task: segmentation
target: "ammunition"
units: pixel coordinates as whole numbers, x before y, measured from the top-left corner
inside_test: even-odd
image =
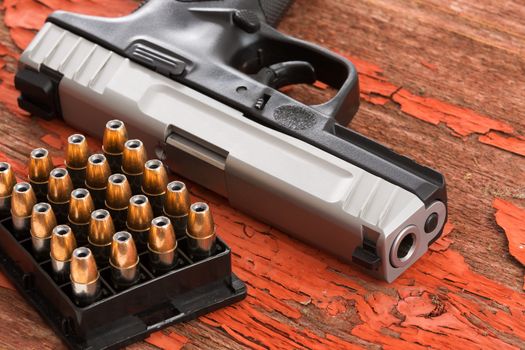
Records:
[[[150,160],[145,163],[142,185],[142,193],[147,196],[151,204],[154,214],[154,215],[159,216],[163,214],[164,199],[168,182],[168,178],[166,169],[160,160],[154,159],[155,160]]]
[[[206,203],[198,202],[191,205],[188,220],[187,230],[186,232],[188,240],[188,246],[192,255],[197,258],[202,258],[210,256],[214,250],[216,237],[214,221],[209,207]]]
[[[127,213],[130,199],[132,195],[130,187],[126,176],[119,174],[114,174],[109,177],[107,185],[105,206],[112,216],[114,224],[117,230],[122,230],[126,228]]]
[[[91,193],[96,208],[100,209],[104,208],[104,204],[108,178],[111,174],[111,171],[105,156],[101,154],[94,154],[88,158],[88,163],[86,173],[85,186]]]
[[[89,191],[87,189],[79,188],[71,192],[68,219],[70,226],[75,234],[75,237],[78,243],[83,244],[87,242],[87,236],[88,236],[91,213],[95,210],[93,201]]]
[[[86,169],[89,155],[89,151],[87,141],[84,135],[78,134],[73,134],[68,138],[68,142],[66,150],[66,158],[65,163],[75,188],[83,187],[86,174]]]
[[[50,249],[50,242],[52,234],[52,231],[57,225],[56,217],[50,204],[42,202],[33,206],[31,220],[31,227],[30,232],[32,240],[33,251],[36,258],[40,260],[49,257]]]
[[[148,241],[147,237],[151,222],[153,218],[153,212],[151,206],[147,197],[143,195],[136,195],[130,198],[126,225],[127,229],[132,235],[136,243],[141,249],[146,247]]]
[[[164,215],[170,218],[176,234],[181,237],[185,235],[188,215],[191,203],[189,193],[184,183],[179,181],[173,181],[167,185],[167,190],[164,205]]]
[[[124,152],[124,145],[128,138],[127,131],[125,126],[123,122],[119,120],[112,120],[107,122],[104,133],[103,138],[103,144],[102,148],[105,155],[107,159],[112,172],[113,173],[119,172],[121,169],[123,150]]]
[[[100,277],[94,257],[89,248],[85,247],[75,248],[72,254],[70,270],[70,276],[73,295],[77,304],[81,306],[85,306],[90,304],[97,300],[100,295]]]
[[[71,257],[73,251],[77,246],[74,234],[70,227],[66,225],[59,225],[53,229],[51,238],[50,251],[51,263],[55,278],[58,283],[64,283],[69,278]]]
[[[11,200],[11,212],[13,227],[17,238],[23,237],[30,229],[31,216],[33,207],[36,203],[36,197],[31,185],[25,181],[14,185]]]
[[[154,272],[160,272],[172,269],[177,264],[177,241],[173,227],[169,218],[164,216],[160,216],[152,220],[148,239],[148,247],[150,259]]]
[[[0,220],[8,216],[11,208],[11,199],[14,185],[16,184],[16,179],[13,171],[10,164],[5,162],[0,162]]]
[[[147,154],[142,141],[135,139],[129,140],[125,143],[122,160],[122,171],[126,176],[130,184],[133,194],[139,193],[141,190],[142,181],[144,170],[144,165],[147,160]]]
[[[68,210],[70,200],[70,196],[73,189],[73,185],[67,169],[63,168],[56,168],[51,171],[49,179],[49,187],[48,189],[47,200],[52,206],[59,224],[67,223]]]
[[[118,289],[130,286],[136,283],[139,278],[139,271],[138,267],[139,259],[134,241],[131,234],[125,231],[120,231],[113,236],[111,247],[111,252],[110,263],[111,267],[113,284]]]
[[[48,190],[48,184],[50,173],[53,168],[52,160],[47,149],[42,148],[38,148],[31,151],[30,158],[28,168],[28,175],[29,181],[35,193],[36,197],[38,201],[45,201]]]
[[[107,210],[99,209],[92,212],[90,221],[89,230],[88,241],[96,261],[100,264],[107,264],[110,256],[110,249],[113,235],[115,234],[115,228],[110,214]]]

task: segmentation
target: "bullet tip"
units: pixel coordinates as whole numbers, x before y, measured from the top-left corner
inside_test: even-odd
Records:
[[[215,226],[211,212],[209,207],[206,203],[202,202],[198,202],[190,205],[190,212],[188,218],[188,227],[187,229],[189,234],[196,238],[205,238],[210,236],[215,233]]]
[[[33,206],[32,214],[31,219],[31,234],[35,237],[43,239],[50,238],[52,234],[52,230],[57,226],[56,218],[53,210],[50,204],[41,202],[43,203],[38,203]]]
[[[189,191],[183,182],[177,181],[173,181],[167,185],[167,189],[165,201],[164,208],[166,214],[172,216],[183,216],[188,214],[191,206]]]
[[[106,188],[107,184],[107,178],[111,175],[111,171],[108,163],[106,157],[102,154],[92,154],[88,159],[88,163],[86,171],[86,179],[85,181],[87,188],[98,189]]]
[[[69,168],[78,169],[84,169],[87,165],[89,151],[87,141],[84,135],[78,134],[74,134],[69,136],[66,150],[66,164]]]
[[[141,140],[136,139],[132,139],[127,141],[124,146],[122,161],[122,169],[124,173],[131,175],[141,175],[144,171],[144,166],[147,160],[147,154],[145,148]]]
[[[115,209],[122,209],[128,207],[130,199],[132,195],[130,186],[128,181],[125,175],[121,174],[112,174],[108,179],[108,184],[106,192],[106,204],[108,208]]]
[[[70,271],[71,280],[76,283],[83,284],[90,284],[95,282],[99,279],[99,274],[95,260],[95,259],[89,248],[84,247],[80,247],[75,249],[72,254],[71,264]]]
[[[55,203],[65,203],[69,201],[71,193],[73,189],[73,184],[67,169],[63,168],[55,168],[50,172],[48,188],[48,200]]]
[[[135,243],[130,233],[125,231],[121,231],[114,234],[111,247],[111,256],[110,260],[113,266],[121,269],[125,269],[130,268],[138,264],[138,260],[139,260],[136,248]]]
[[[143,195],[136,195],[131,197],[128,208],[127,223],[128,228],[135,231],[143,231],[149,229],[151,221],[153,220],[153,213],[152,208],[147,197]]]
[[[11,211],[13,216],[22,217],[27,217],[31,215],[33,207],[36,203],[36,197],[31,185],[26,182],[21,182],[14,185],[11,199]]]
[[[52,161],[50,156],[48,150],[44,148],[38,148],[31,151],[30,158],[28,168],[28,176],[31,181],[35,182],[44,183],[48,181],[49,174],[53,167]]]
[[[52,232],[51,243],[51,257],[59,261],[68,261],[71,259],[71,255],[73,251],[76,247],[76,240],[72,230],[69,226],[65,225],[59,225],[54,228]]]
[[[106,125],[103,138],[103,149],[105,153],[110,154],[121,154],[124,149],[124,145],[128,138],[127,131],[125,125],[122,121],[118,120],[109,120]]]
[[[69,209],[69,213],[68,215],[70,222],[77,224],[87,224],[90,220],[91,214],[95,209],[94,205],[93,200],[88,190],[83,188],[79,188],[72,191],[71,193]]]
[[[175,233],[173,227],[169,218],[161,216],[152,220],[149,234],[148,239],[149,248],[156,252],[162,253],[171,251],[176,248],[177,244]]]
[[[10,164],[6,162],[0,162],[0,197],[6,197],[12,195],[13,187],[16,183],[16,178]]]
[[[143,178],[142,189],[145,194],[154,195],[160,195],[165,193],[168,182],[168,178],[166,169],[162,161],[155,159],[146,162],[145,164]]]
[[[115,232],[113,221],[110,214],[107,210],[103,209],[99,209],[92,212],[90,222],[88,238],[90,243],[96,245],[100,246],[107,245],[111,244],[113,236]]]

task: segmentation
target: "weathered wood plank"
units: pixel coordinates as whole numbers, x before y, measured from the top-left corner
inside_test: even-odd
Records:
[[[329,0],[297,0],[280,28],[285,32],[330,48],[352,58],[360,73],[363,104],[351,127],[401,153],[441,170],[447,177],[450,201],[450,214],[447,232],[418,263],[393,284],[379,282],[336,260],[230,208],[225,200],[189,182],[192,196],[210,202],[215,215],[219,234],[234,248],[234,271],[249,284],[249,297],[241,303],[153,335],[146,343],[134,344],[131,348],[266,348],[427,348],[525,348],[525,309],[524,286],[521,246],[525,241],[519,223],[524,221],[525,193],[525,119],[522,112],[525,108],[525,7],[518,1],[481,0],[477,1]],[[125,0],[5,0],[0,7],[0,159],[12,162],[19,177],[24,177],[27,155],[32,148],[42,145],[49,148],[57,165],[63,160],[63,141],[73,130],[58,121],[44,122],[27,116],[18,110],[12,80],[20,48],[27,44],[48,13],[57,8],[111,16],[128,13],[136,4]],[[7,282],[0,278],[0,348],[61,348],[61,342]],[[287,88],[288,93],[313,103],[326,98],[334,92],[319,83],[315,89]],[[90,139],[93,150],[100,149],[100,141]],[[506,231],[514,258],[509,253],[509,243],[501,228]]]

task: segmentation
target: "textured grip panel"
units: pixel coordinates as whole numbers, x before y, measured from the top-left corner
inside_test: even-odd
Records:
[[[272,26],[276,27],[290,6],[294,0],[259,0],[262,9],[266,18],[268,24]]]

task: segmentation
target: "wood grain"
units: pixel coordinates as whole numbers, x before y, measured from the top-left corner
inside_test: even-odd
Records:
[[[146,342],[134,344],[130,349],[223,348],[285,349],[352,348],[388,349],[457,348],[512,349],[525,348],[525,311],[523,255],[525,210],[525,117],[525,7],[521,1],[469,0],[297,0],[279,28],[284,32],[324,46],[350,58],[356,65],[360,74],[362,105],[351,126],[358,131],[445,174],[448,184],[450,213],[446,233],[427,254],[392,285],[371,279],[355,269],[231,208],[224,199],[188,182],[193,198],[210,202],[221,235],[234,250],[234,270],[249,285],[249,296],[241,303],[152,335]],[[50,148],[55,164],[63,162],[63,141],[73,130],[58,121],[45,122],[28,116],[17,108],[13,79],[17,57],[51,11],[60,8],[87,13],[114,16],[128,13],[137,4],[130,0],[5,0],[0,7],[0,159],[11,162],[20,178],[24,176],[28,152],[36,146]],[[0,349],[54,349],[64,347],[53,333],[7,281],[0,277]],[[285,89],[293,96],[312,103],[329,97],[334,91],[321,84],[312,89],[297,87]],[[100,148],[99,140],[89,139],[93,151]]]

